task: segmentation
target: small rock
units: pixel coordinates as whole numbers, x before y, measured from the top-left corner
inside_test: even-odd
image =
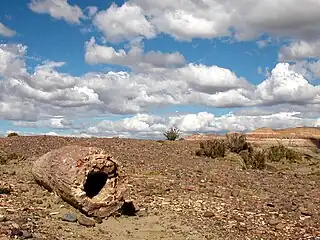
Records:
[[[280,223],[281,222],[277,219],[270,219],[269,222],[270,225],[276,225]]]
[[[0,215],[0,222],[4,222],[8,220],[6,216],[2,215]]]
[[[71,213],[67,213],[65,214],[60,218],[64,221],[71,222],[76,222],[77,220],[77,216],[75,214]]]
[[[26,231],[23,231],[23,235],[22,235],[24,239],[29,239],[33,237],[33,236],[30,232]]]
[[[304,207],[299,207],[299,210],[302,215],[308,216],[312,216],[313,214],[313,208],[311,207],[306,208]]]
[[[213,217],[216,215],[214,213],[210,211],[206,211],[203,216],[206,217],[211,218],[209,217]]]
[[[42,204],[44,202],[40,199],[37,199],[36,202],[38,204]]]
[[[8,237],[4,236],[0,236],[0,240],[10,240]]]
[[[148,214],[146,210],[144,209],[140,209],[136,214],[136,216],[141,217],[146,217]]]
[[[233,189],[231,192],[231,196],[235,197],[239,196],[240,192],[240,190],[238,189]]]
[[[285,228],[285,224],[284,223],[280,223],[276,225],[276,229],[279,230],[281,230]]]
[[[14,237],[15,236],[23,236],[23,231],[22,231],[19,229],[15,228],[11,230],[10,236]]]
[[[270,207],[274,208],[276,206],[272,203],[267,203],[267,206]]]
[[[19,229],[21,227],[16,223],[12,223],[12,227],[15,229]]]
[[[95,222],[94,220],[84,216],[80,215],[78,218],[78,220],[79,224],[84,226],[91,227],[95,226]]]

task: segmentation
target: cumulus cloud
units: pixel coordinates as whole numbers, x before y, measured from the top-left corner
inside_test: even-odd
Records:
[[[301,60],[308,58],[320,58],[320,40],[312,42],[303,41],[299,41],[291,43],[289,46],[285,46],[280,49],[279,58],[280,61]]]
[[[278,104],[283,103],[302,104],[313,103],[315,104],[320,103],[320,86],[315,86],[310,84],[302,75],[295,72],[291,69],[289,63],[279,63],[271,72],[270,76],[267,79],[257,86],[255,93],[257,98],[257,102],[261,102],[263,104]]]
[[[196,132],[198,133],[236,131],[251,131],[257,128],[263,127],[278,128],[302,126],[308,126],[315,127],[320,126],[320,118],[302,118],[298,116],[300,112],[282,112],[265,115],[246,115],[242,116],[231,113],[220,116],[215,116],[214,114],[206,112],[200,112],[196,114],[186,114],[164,118],[159,116],[144,114],[138,114],[134,116],[116,121],[104,120],[93,126],[87,128],[85,132],[90,135],[101,136],[140,137],[138,138],[163,138],[163,132],[171,126],[176,126],[182,131],[182,135]]]
[[[113,3],[107,10],[101,11],[96,14],[93,21],[94,25],[102,32],[107,40],[111,42],[117,42],[123,40],[132,40],[141,37],[148,38],[152,38],[156,36],[156,29],[147,19],[142,8],[134,3],[126,2],[120,7]]]
[[[108,9],[97,14],[95,21],[96,26],[101,30],[109,41],[119,41],[125,39],[129,40],[138,37],[152,38],[158,33],[166,33],[179,40],[190,40],[194,38],[205,38],[209,39],[234,35],[239,40],[248,40],[255,39],[265,33],[275,37],[295,38],[305,40],[311,40],[318,39],[320,35],[320,28],[318,24],[320,20],[320,2],[312,0],[307,0],[303,2],[303,7],[301,7],[301,1],[295,0],[279,1],[281,0],[270,1],[266,0],[248,1],[231,0],[227,1],[214,0],[210,1],[204,0],[199,1],[189,0],[173,1],[165,0],[156,2],[151,0],[132,0],[125,3],[120,7],[114,4]]]
[[[22,45],[2,45],[0,53],[1,66],[0,71],[2,78],[0,82],[0,115],[2,119],[38,121],[39,120],[48,119],[48,115],[61,115],[65,118],[83,115],[94,116],[98,114],[131,114],[146,113],[152,108],[174,105],[199,105],[211,107],[238,107],[271,106],[279,104],[303,105],[307,104],[314,106],[320,105],[320,94],[319,86],[310,84],[304,76],[294,71],[289,63],[279,63],[265,80],[257,86],[251,84],[245,79],[237,75],[230,70],[216,66],[210,66],[199,64],[186,64],[177,68],[161,67],[139,72],[110,72],[106,73],[90,72],[81,76],[76,76],[58,71],[59,67],[64,66],[65,62],[54,62],[46,61],[35,67],[33,73],[25,70],[24,54],[26,53],[26,47]],[[51,126],[62,124],[53,121]],[[145,55],[139,56],[145,60]]]
[[[80,24],[80,19],[85,17],[80,7],[76,5],[70,5],[67,0],[31,0],[31,1],[28,5],[31,10],[36,13],[43,14],[48,14],[52,17],[56,19],[62,19],[72,24]]]
[[[86,49],[85,58],[87,63],[92,64],[113,64],[117,65],[126,66],[136,70],[143,70],[147,68],[156,68],[173,67],[177,67],[182,66],[185,62],[185,57],[178,52],[170,53],[164,53],[157,51],[152,51],[144,53],[142,48],[139,46],[132,46],[130,50],[127,53],[124,49],[117,50],[112,47],[104,46],[96,44],[95,38],[91,38],[89,42],[86,43]]]
[[[317,79],[320,79],[320,60],[316,61],[309,61],[303,60],[305,61],[298,61],[290,65],[290,69],[291,69],[296,72],[299,73],[309,80],[309,81],[316,82]]]
[[[52,118],[48,119],[35,121],[14,121],[13,124],[15,126],[23,128],[43,128],[62,129],[69,129],[71,128],[76,129],[77,127],[78,126],[74,125],[72,121],[68,119],[64,118]]]
[[[0,21],[0,36],[8,37],[12,37],[16,35],[16,32],[13,30],[7,27],[2,23]]]
[[[21,75],[25,72],[25,63],[23,59],[21,58],[25,55],[27,48],[27,47],[20,44],[14,45],[16,44],[0,44],[0,77],[10,77],[14,76]]]

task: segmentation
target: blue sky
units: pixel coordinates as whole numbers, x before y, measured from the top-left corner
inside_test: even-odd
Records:
[[[186,134],[196,132],[248,131],[260,127],[270,127],[319,126],[320,92],[320,29],[317,24],[320,20],[320,3],[310,0],[305,1],[291,0],[284,3],[278,0],[272,3],[266,0],[258,0],[251,3],[233,0],[227,2],[203,0],[199,1],[185,0],[179,2],[142,0],[121,1],[81,0],[2,0],[0,10],[0,62],[3,66],[0,70],[0,134],[4,135],[11,131],[17,131],[23,134],[40,134],[113,136],[159,138],[164,130],[173,125],[177,126]]]

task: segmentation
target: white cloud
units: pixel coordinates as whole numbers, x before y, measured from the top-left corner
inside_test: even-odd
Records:
[[[89,6],[87,7],[86,8],[87,12],[88,10],[88,16],[91,17],[92,17],[97,13],[98,9],[96,6]]]
[[[13,30],[7,27],[2,23],[0,21],[0,36],[3,35],[1,36],[8,37],[12,37],[16,35],[16,32]]]
[[[316,61],[308,61],[304,60],[306,61],[298,61],[293,64],[290,65],[290,69],[291,69],[296,72],[301,74],[302,75],[307,79],[310,81],[314,81],[314,82],[318,79],[320,79],[320,60]]]
[[[133,40],[140,37],[151,38],[156,37],[156,31],[154,27],[146,18],[142,9],[137,5],[127,2],[119,7],[113,3],[107,10],[98,12],[95,16],[93,22],[104,35],[107,40],[111,42],[117,42],[123,40]]]
[[[235,33],[236,38],[240,40],[245,40],[254,39],[264,33],[274,36],[304,39],[317,39],[320,35],[320,28],[318,24],[320,21],[320,1],[308,0],[302,2],[298,0],[288,0],[284,1],[278,0],[271,1],[265,0],[246,1],[232,0],[225,1],[215,0],[210,1],[206,0],[195,1],[191,0],[172,1],[166,0],[156,2],[151,0],[132,0],[133,3],[137,4],[142,8],[152,24],[161,32],[167,33],[178,39],[187,40],[194,38],[211,38],[227,36],[231,35],[231,28]]]
[[[76,5],[70,5],[67,0],[32,0],[29,4],[29,8],[34,12],[41,14],[48,14],[52,17],[56,19],[62,19],[68,22],[69,23],[76,24],[80,24],[80,19],[85,17],[80,7]]]
[[[48,115],[61,115],[66,118],[84,115],[93,116],[100,113],[105,114],[129,114],[142,113],[159,106],[182,105],[199,105],[213,107],[238,107],[281,104],[285,103],[299,105],[309,104],[315,106],[320,103],[319,86],[310,84],[302,75],[295,72],[290,64],[284,63],[278,64],[271,72],[267,79],[257,86],[251,85],[248,81],[229,70],[216,66],[211,66],[192,64],[187,64],[178,68],[151,68],[147,71],[126,73],[128,72],[89,73],[76,77],[66,73],[61,73],[57,69],[65,64],[64,62],[53,62],[47,61],[35,67],[34,73],[28,73],[25,69],[24,55],[26,51],[26,47],[22,45],[3,45],[0,54],[2,65],[1,73],[3,78],[0,82],[0,114],[3,119],[24,120],[39,120],[48,119]],[[145,59],[146,54],[139,57]]]
[[[14,45],[16,44],[0,44],[0,76],[6,77],[10,77],[20,75],[24,73],[25,71],[25,63],[23,59],[21,58],[25,55],[27,48],[27,47],[20,44]]]
[[[315,104],[320,103],[320,86],[314,86],[309,83],[302,75],[297,73],[290,69],[290,65],[287,63],[279,63],[271,72],[270,76],[264,81],[258,85],[255,93],[258,100],[262,104],[278,104],[283,103],[302,104],[313,103]]]
[[[148,52],[144,53],[140,46],[132,46],[128,52],[122,49],[116,51],[113,47],[103,46],[96,44],[94,38],[90,38],[92,39],[86,43],[86,49],[85,58],[87,63],[92,64],[98,64],[102,63],[107,64],[112,64],[126,66],[132,68],[136,70],[144,70],[147,68],[154,68],[173,67],[182,66],[185,62],[185,58],[181,54],[177,52],[171,53],[165,53],[153,51]]]
[[[117,136],[128,137],[151,138],[164,138],[163,133],[165,130],[172,126],[176,126],[182,131],[182,135],[189,134],[195,132],[201,133],[210,132],[241,131],[250,131],[262,127],[280,128],[302,126],[320,126],[320,118],[302,118],[298,116],[299,112],[282,112],[266,115],[249,115],[241,116],[230,113],[225,115],[219,116],[206,112],[200,112],[196,114],[187,114],[169,117],[166,118],[158,116],[145,114],[138,114],[132,117],[126,118],[121,120],[115,121],[106,120],[99,123],[86,129],[86,133],[91,135],[100,136]]]
[[[320,58],[320,40],[312,42],[300,41],[291,43],[289,46],[285,46],[280,49],[279,58],[280,61],[297,60],[302,60],[308,58]]]

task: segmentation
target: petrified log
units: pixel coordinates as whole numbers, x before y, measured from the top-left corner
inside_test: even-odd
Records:
[[[88,216],[94,216],[103,218],[109,216],[113,213],[121,208],[124,202],[124,197],[126,190],[124,182],[121,182],[118,173],[118,164],[113,158],[102,149],[94,147],[84,147],[75,145],[71,145],[46,153],[34,162],[32,170],[33,175],[37,183],[43,186],[47,189],[54,192],[64,200]]]

